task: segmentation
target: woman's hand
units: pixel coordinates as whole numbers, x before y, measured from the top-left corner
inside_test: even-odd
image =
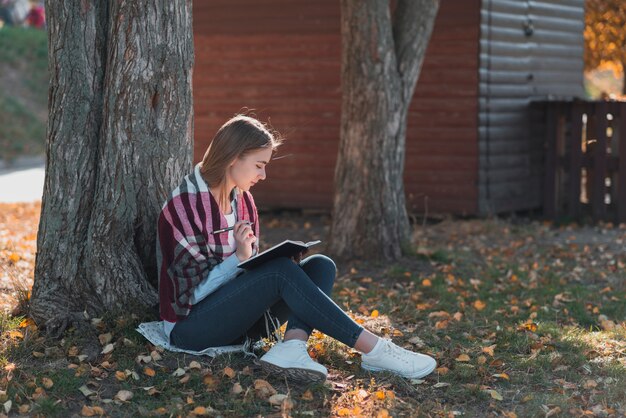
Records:
[[[248,221],[237,221],[234,227],[233,232],[237,247],[236,252],[237,257],[241,263],[242,262],[250,258],[253,250],[252,246],[256,241],[252,228]]]

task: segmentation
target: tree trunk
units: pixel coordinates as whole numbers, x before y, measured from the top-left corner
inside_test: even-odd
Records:
[[[191,1],[171,2],[167,0],[115,1],[48,1],[46,3],[49,43],[49,109],[45,179],[31,307],[31,315],[51,333],[60,332],[77,312],[86,311],[93,315],[138,303],[148,305],[157,303],[156,287],[157,283],[155,254],[156,218],[169,192],[191,168],[193,114],[191,87],[192,83],[193,43],[191,19]]]
[[[626,62],[622,62],[621,65],[622,63],[622,95],[626,96]]]
[[[419,74],[438,8],[439,0],[398,0],[392,21],[388,0],[341,0],[342,62],[342,109],[339,151],[335,174],[335,193],[330,248],[331,253],[344,258],[395,259],[401,256],[403,247],[410,243],[410,226],[406,210],[403,180],[407,112]]]

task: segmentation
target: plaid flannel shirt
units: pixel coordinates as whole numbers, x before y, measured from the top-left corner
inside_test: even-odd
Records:
[[[158,219],[157,234],[157,263],[159,271],[159,294],[161,319],[173,322],[183,319],[189,314],[192,305],[190,301],[194,289],[209,273],[212,268],[234,253],[236,249],[228,245],[227,233],[212,235],[212,231],[228,227],[227,222],[215,199],[209,191],[208,186],[200,174],[199,165],[196,165],[193,172],[185,177],[180,185],[172,193],[163,207]],[[252,195],[248,192],[238,193],[236,188],[233,192],[236,201],[237,219],[250,221],[258,241],[259,233],[258,216]]]

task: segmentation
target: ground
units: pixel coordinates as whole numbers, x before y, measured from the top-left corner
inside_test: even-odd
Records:
[[[87,361],[82,331],[72,329],[60,340],[47,340],[27,318],[7,315],[1,316],[0,375],[0,405],[13,416],[25,415],[58,416],[422,416],[626,416],[626,333],[625,228],[608,225],[593,226],[557,225],[536,220],[446,220],[415,225],[414,252],[394,264],[341,261],[333,299],[364,326],[412,350],[428,353],[438,360],[437,372],[419,381],[361,371],[359,354],[316,331],[309,342],[310,354],[328,367],[330,374],[325,384],[299,385],[264,374],[254,358],[238,354],[209,358],[170,353],[148,343],[134,329],[142,319],[142,314],[113,315],[85,320],[100,339],[101,351],[95,360]],[[0,210],[0,257],[2,281],[4,308],[26,299],[32,275],[39,204],[1,205]],[[327,239],[329,222],[325,215],[286,213],[263,213],[262,246],[267,246],[285,239]]]

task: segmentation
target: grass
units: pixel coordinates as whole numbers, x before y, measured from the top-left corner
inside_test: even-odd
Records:
[[[626,260],[618,245],[605,247],[602,258],[593,252],[580,252],[563,240],[565,235],[590,233],[583,228],[569,226],[565,229],[535,223],[520,227],[494,220],[458,222],[431,229],[424,244],[429,254],[442,253],[446,257],[407,257],[386,268],[363,262],[344,266],[335,286],[334,299],[360,323],[410,349],[425,352],[437,358],[438,370],[423,380],[403,379],[386,373],[374,374],[360,370],[360,355],[316,331],[309,341],[309,352],[330,370],[329,378],[324,384],[299,385],[265,374],[252,358],[237,354],[206,358],[166,352],[149,344],[133,329],[144,319],[140,314],[107,314],[95,328],[97,335],[110,334],[116,349],[90,362],[80,358],[87,337],[73,329],[59,341],[45,339],[34,326],[7,315],[0,316],[0,404],[11,399],[13,411],[46,416],[64,416],[101,411],[108,416],[282,416],[520,416],[623,416],[626,412],[626,331],[624,327],[626,292],[620,284]],[[623,229],[603,229],[596,235],[616,244],[625,237]],[[266,383],[288,399],[273,405],[262,388]],[[120,391],[132,392],[132,399],[120,400]],[[78,390],[83,386],[94,392],[86,396]]]
[[[29,28],[3,27],[0,31],[0,80],[4,88],[0,91],[0,158],[9,160],[21,155],[33,155],[42,154],[45,150],[45,115],[47,106],[48,86],[47,57],[47,35],[45,31]]]

